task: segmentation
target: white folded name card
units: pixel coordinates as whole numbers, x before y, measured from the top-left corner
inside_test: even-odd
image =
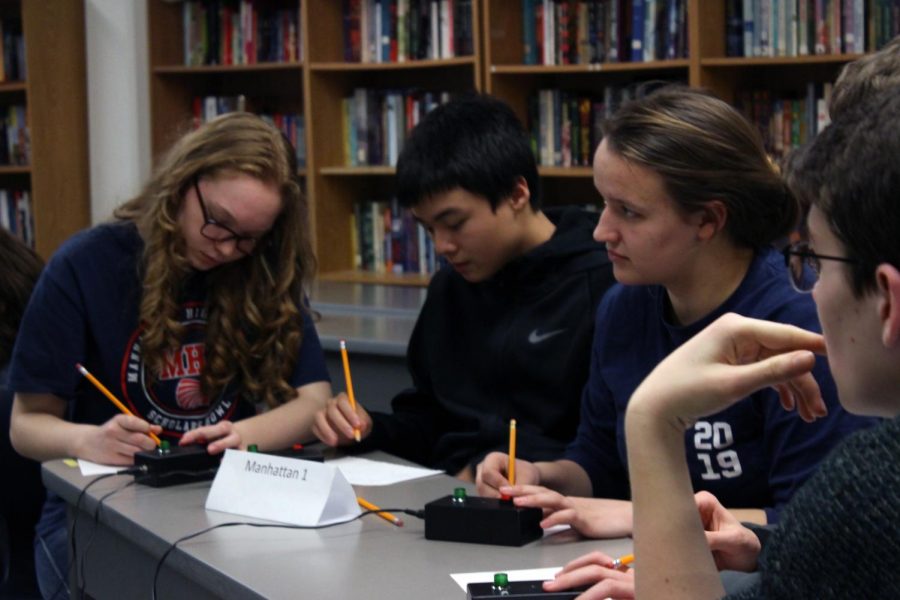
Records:
[[[353,488],[338,469],[323,463],[229,449],[225,454],[209,492],[206,509],[305,526],[318,526],[347,521],[359,515],[360,511]]]

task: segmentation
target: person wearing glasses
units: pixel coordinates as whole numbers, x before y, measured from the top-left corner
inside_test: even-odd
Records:
[[[900,166],[895,158],[900,154],[900,87],[870,93],[844,110],[808,145],[790,157],[786,172],[792,189],[812,205],[807,218],[807,243],[786,252],[794,267],[809,266],[814,278],[798,278],[799,268],[790,270],[794,283],[812,291],[824,336],[801,328],[728,314],[721,317],[663,361],[638,387],[627,409],[626,426],[634,506],[635,582],[631,590],[604,576],[606,559],[595,555],[573,560],[544,590],[596,583],[582,598],[624,597],[682,599],[722,598],[724,590],[715,569],[725,564],[757,572],[757,586],[727,599],[792,598],[900,598],[900,558],[897,529],[900,512],[900,249]],[[855,434],[838,445],[783,509],[781,522],[761,546],[751,531],[733,519],[714,498],[692,498],[684,456],[680,451],[685,427],[735,405],[742,397],[768,386],[778,387],[781,404],[805,420],[817,422],[831,414],[814,374],[815,355],[827,355],[844,408],[854,413],[884,418],[878,426]]]
[[[74,457],[111,465],[131,465],[135,452],[156,448],[148,433],[182,444],[205,444],[211,454],[256,443],[260,449],[282,448],[310,439],[313,417],[332,395],[323,355],[304,292],[315,270],[306,205],[297,176],[294,150],[278,130],[250,113],[232,113],[220,117],[181,137],[161,160],[141,194],[116,209],[113,220],[76,234],[55,253],[39,280],[23,319],[10,368],[9,387],[15,391],[10,438],[19,453],[37,460]],[[67,596],[65,505],[58,497],[50,496],[37,529],[36,558],[44,597]],[[75,366],[80,362],[135,414],[127,417],[80,375]]]
[[[583,392],[579,430],[562,460],[532,463],[516,460],[517,485],[511,488],[506,477],[507,456],[498,452],[488,456],[479,468],[478,483],[482,495],[510,494],[518,506],[536,506],[545,509],[544,527],[567,523],[589,537],[618,537],[633,533],[624,417],[632,392],[659,362],[724,313],[730,312],[819,330],[813,301],[790,286],[783,257],[771,244],[791,230],[798,216],[798,204],[767,158],[759,133],[730,105],[702,91],[673,85],[622,107],[607,123],[593,162],[594,183],[606,203],[593,236],[606,245],[618,283],[603,298],[597,312],[589,380]],[[834,385],[824,359],[814,369],[830,415],[811,425],[780,409],[775,389],[760,390],[726,409],[691,423],[683,438],[692,489],[712,492],[741,519],[762,524],[776,522],[784,505],[833,446],[849,432],[870,424],[869,420],[849,415],[838,406]]]

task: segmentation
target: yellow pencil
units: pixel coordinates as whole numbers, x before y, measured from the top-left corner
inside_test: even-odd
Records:
[[[386,511],[381,511],[380,508],[361,497],[357,497],[358,504],[365,509],[372,511],[380,511],[373,513],[398,527],[403,527],[403,521],[391,513]]]
[[[76,363],[76,367],[81,373],[123,413],[127,415],[134,416],[134,414],[97,379],[83,366],[79,363]],[[160,438],[151,431],[147,431],[147,435],[153,439],[158,447],[161,443]]]
[[[354,413],[356,412],[356,404],[355,399],[350,371],[348,355],[346,348],[346,342],[342,338],[340,341],[340,346],[344,372],[347,391],[351,407]],[[354,427],[353,431],[355,440],[360,443],[361,439],[360,432],[358,428]]]
[[[627,554],[615,559],[614,560],[611,566],[612,569],[623,570],[627,570],[628,565],[629,565],[633,562],[635,558],[633,554]]]
[[[509,454],[508,475],[508,479],[511,485],[515,485],[516,475],[515,471],[516,439],[516,420],[512,418],[510,422],[509,439]]]

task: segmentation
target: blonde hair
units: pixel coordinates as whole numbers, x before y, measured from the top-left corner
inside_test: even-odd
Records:
[[[315,270],[306,202],[296,177],[296,160],[290,144],[277,129],[249,113],[228,113],[181,137],[163,157],[140,195],[120,206],[114,214],[117,219],[134,222],[145,244],[140,267],[143,285],[139,314],[142,325],[141,347],[149,378],[155,378],[165,364],[165,353],[178,351],[184,330],[178,319],[180,290],[191,269],[185,254],[185,240],[176,222],[188,189],[197,178],[243,173],[278,188],[281,198],[281,211],[272,227],[250,255],[215,268],[207,274],[207,307],[206,358],[201,377],[202,392],[211,399],[234,382],[248,399],[274,406],[294,397],[295,390],[287,381],[298,355],[303,330],[304,292]]]

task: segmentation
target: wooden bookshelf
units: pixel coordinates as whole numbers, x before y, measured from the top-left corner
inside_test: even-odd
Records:
[[[727,101],[734,102],[737,90],[751,88],[763,88],[775,90],[794,90],[808,81],[829,82],[834,80],[843,65],[861,56],[861,54],[834,54],[782,57],[726,57],[726,14],[724,1],[688,0],[690,52],[691,56],[690,85],[709,89]]]
[[[302,87],[304,66],[302,61],[258,62],[251,64],[205,65],[189,66],[185,64],[183,3],[160,0],[149,0],[148,5],[151,134],[153,155],[157,156],[193,126],[193,102],[195,97],[212,96],[246,96],[249,110],[267,112],[302,113]],[[298,0],[286,0],[270,3],[277,8],[299,8]]]
[[[432,91],[484,90],[508,102],[525,123],[528,116],[528,97],[539,89],[552,88],[576,91],[598,91],[609,85],[625,85],[655,80],[674,80],[709,89],[731,103],[738,91],[757,87],[776,90],[793,90],[807,81],[832,82],[842,65],[859,54],[768,58],[736,58],[726,56],[726,0],[685,0],[687,19],[686,57],[664,60],[544,66],[524,64],[522,0],[472,0],[472,55],[451,58],[378,63],[344,61],[345,3],[335,0],[272,0],[277,7],[299,7],[302,61],[230,66],[185,66],[183,36],[182,3],[164,0],[148,0],[153,151],[158,154],[190,125],[193,96],[243,94],[262,98],[279,110],[301,112],[306,116],[307,163],[304,172],[321,279],[423,285],[428,278],[355,271],[351,245],[351,222],[355,204],[364,200],[389,198],[393,192],[393,166],[350,166],[344,163],[342,100],[356,88],[393,89],[417,88]],[[539,171],[546,204],[598,203],[589,165],[573,167],[541,166]]]
[[[305,55],[308,59],[304,75],[304,104],[313,118],[308,119],[309,151],[308,193],[312,201],[316,245],[321,278],[329,280],[424,286],[429,278],[415,274],[409,275],[379,274],[354,270],[351,243],[351,217],[355,203],[371,199],[386,200],[393,194],[393,166],[348,166],[344,163],[341,100],[357,87],[384,89],[419,88],[423,90],[459,92],[481,89],[481,49],[480,0],[472,0],[473,55],[450,58],[378,63],[344,62],[343,37],[344,17],[341,3],[333,0],[303,0]]]
[[[484,40],[484,89],[510,104],[525,124],[528,120],[528,97],[543,88],[577,91],[598,92],[608,85],[622,85],[658,79],[682,81],[692,86],[707,88],[729,102],[734,102],[736,92],[743,89],[762,88],[783,91],[795,90],[808,81],[824,82],[833,81],[842,66],[861,54],[834,54],[790,57],[740,58],[726,56],[726,19],[725,0],[686,0],[687,30],[687,58],[641,62],[605,62],[596,64],[544,65],[525,65],[523,42],[523,2],[519,0],[483,0]],[[565,167],[540,166],[539,170],[545,203],[599,203],[599,198],[593,187],[591,169],[583,166]]]
[[[331,0],[276,0],[277,7],[299,7],[301,62],[225,66],[221,65],[185,66],[183,3],[163,0],[149,0],[148,7],[152,148],[156,156],[191,127],[193,97],[208,95],[246,95],[250,106],[253,98],[263,98],[266,104],[280,110],[306,114],[307,165],[300,171],[305,177],[320,277],[327,280],[425,285],[428,277],[356,272],[350,244],[350,222],[355,203],[368,199],[388,199],[392,193],[394,168],[390,166],[351,167],[344,164],[342,154],[341,99],[357,87],[395,89],[415,87],[425,90],[460,91],[480,89],[481,75],[480,30],[480,0],[473,0],[473,55],[436,60],[420,60],[392,63],[348,63],[344,61],[342,2]]]
[[[34,226],[35,249],[46,260],[63,241],[77,231],[89,225],[90,215],[85,46],[85,18],[83,0],[55,0],[51,2],[6,1],[0,4],[0,18],[21,18],[25,49],[26,77],[24,81],[7,81],[0,84],[0,106],[25,103],[30,134],[31,154],[29,165],[0,165],[0,188],[29,190]]]

